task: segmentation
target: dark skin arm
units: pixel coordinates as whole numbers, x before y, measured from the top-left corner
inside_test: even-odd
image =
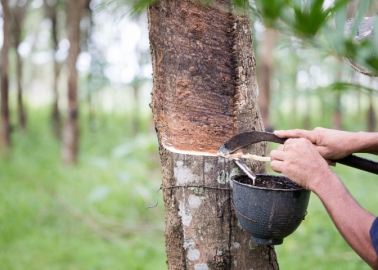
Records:
[[[340,149],[337,142],[340,142],[340,137],[336,140],[321,141],[319,137],[315,137],[317,142],[324,145],[318,145],[309,140],[304,138],[294,139],[288,139],[285,143],[284,151],[282,151],[283,145],[270,153],[272,169],[278,172],[281,172],[289,178],[305,188],[310,190],[317,194],[323,203],[336,227],[347,242],[363,260],[367,263],[374,269],[378,269],[378,258],[371,241],[369,232],[372,224],[376,217],[364,209],[355,201],[341,181],[332,171],[329,167],[325,159],[336,159],[350,154],[354,152],[351,148],[355,149],[356,146],[350,147],[348,144],[335,155],[328,152],[329,149]],[[360,149],[367,149],[365,143],[360,143]],[[325,133],[329,134],[332,132],[327,130]],[[345,134],[337,134],[335,135],[345,136]],[[324,155],[320,155],[322,150]]]

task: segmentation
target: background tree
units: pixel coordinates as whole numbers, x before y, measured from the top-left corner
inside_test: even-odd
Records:
[[[80,52],[80,22],[83,14],[84,7],[88,4],[88,0],[69,0],[67,3],[67,29],[68,41],[70,42],[70,46],[67,59],[68,85],[68,104],[67,115],[62,134],[62,157],[64,162],[69,164],[74,163],[77,161],[79,139],[79,110],[78,87],[78,73],[76,67],[77,58]]]
[[[265,129],[269,131],[273,130],[269,114],[270,110],[271,92],[271,85],[274,73],[275,64],[275,60],[274,53],[277,40],[278,34],[276,30],[267,28],[264,32],[264,38],[259,45],[259,61],[257,67],[257,75],[259,87],[259,102],[262,119]]]
[[[1,132],[0,140],[1,146],[4,149],[10,146],[11,139],[10,138],[10,127],[9,104],[9,60],[10,38],[11,16],[8,1],[4,0],[1,0],[2,7],[3,21],[3,45],[1,51],[1,67],[0,69],[1,73],[0,77],[1,83]]]
[[[28,7],[28,1],[20,0],[16,0],[10,8],[11,18],[11,31],[13,39],[13,44],[12,44],[15,49],[16,55],[16,69],[17,91],[17,107],[18,123],[22,130],[25,130],[26,126],[26,114],[23,99],[23,61],[18,51],[19,46],[23,37],[23,26],[26,14]]]
[[[59,46],[59,30],[58,15],[59,9],[62,5],[61,1],[52,1],[44,0],[45,13],[47,18],[51,21],[51,37],[52,43],[53,65],[53,81],[52,83],[53,101],[51,113],[51,123],[53,132],[56,137],[61,138],[61,117],[59,107],[59,89],[58,84],[62,65],[58,60],[56,56]]]

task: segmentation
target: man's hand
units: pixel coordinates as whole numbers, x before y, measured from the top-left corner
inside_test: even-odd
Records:
[[[360,152],[358,141],[360,143],[362,134],[328,129],[322,128],[316,128],[311,131],[297,129],[295,130],[282,130],[273,132],[275,135],[281,138],[304,138],[310,141],[316,148],[320,155],[326,159],[335,160],[340,159],[349,155],[355,152]]]
[[[283,146],[279,146],[277,150],[273,150],[270,154],[271,160],[271,166],[274,171],[283,173],[286,176],[306,189],[314,191],[319,183],[322,181],[326,181],[333,173],[330,169],[327,162],[319,153],[316,146],[310,141],[307,139],[302,138],[298,139],[288,139]]]

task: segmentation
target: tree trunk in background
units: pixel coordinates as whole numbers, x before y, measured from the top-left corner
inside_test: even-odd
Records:
[[[307,93],[306,103],[307,103],[306,109],[303,121],[303,129],[308,129],[306,130],[312,129],[311,123],[312,109],[312,105],[311,94]]]
[[[266,28],[265,33],[264,39],[259,47],[260,57],[259,56],[260,61],[257,67],[257,74],[259,89],[259,102],[263,124],[264,124],[265,130],[270,131],[274,131],[270,121],[270,113],[269,115],[270,107],[271,83],[274,73],[274,50],[277,40],[278,33],[273,29]]]
[[[335,98],[335,105],[333,113],[332,122],[332,128],[338,130],[342,130],[342,122],[341,103],[341,93],[339,92],[337,92]]]
[[[375,132],[376,130],[376,116],[374,102],[374,96],[371,92],[369,95],[369,106],[367,116],[367,131],[370,132]]]
[[[168,269],[278,269],[274,247],[254,244],[250,240],[250,235],[239,227],[231,205],[232,193],[229,189],[229,179],[237,170],[233,162],[218,157],[214,154],[229,137],[243,131],[255,129],[263,130],[256,92],[257,88],[250,22],[246,17],[239,16],[233,11],[230,1],[218,0],[212,1],[211,6],[203,7],[197,2],[186,0],[177,1],[169,0],[162,0],[150,6],[148,10],[151,50],[154,76],[153,85],[152,107],[159,145],[162,168],[162,186],[166,212],[166,228],[165,232]],[[253,145],[249,151],[255,154],[264,155],[265,143]],[[265,172],[265,165],[260,163],[249,164],[254,172]],[[182,152],[188,150],[197,151],[197,155]]]
[[[60,138],[62,133],[61,128],[62,120],[61,122],[61,117],[59,109],[59,90],[58,85],[61,68],[61,64],[57,61],[55,55],[57,51],[59,46],[58,29],[58,20],[57,16],[58,8],[58,1],[54,2],[44,0],[44,3],[46,12],[46,16],[50,19],[51,23],[51,33],[53,45],[54,71],[52,88],[53,94],[53,102],[51,114],[51,122],[52,130],[54,134],[57,138]]]
[[[79,115],[78,85],[78,73],[76,67],[77,58],[80,52],[80,21],[84,7],[87,2],[86,0],[68,0],[67,3],[68,6],[67,11],[67,18],[68,38],[70,45],[67,61],[68,81],[68,112],[63,129],[62,136],[63,147],[62,148],[62,156],[64,163],[69,164],[75,163],[77,161],[78,151],[79,127],[78,119]]]
[[[137,135],[140,131],[140,118],[139,114],[140,112],[139,105],[140,107],[139,98],[139,87],[138,82],[136,82],[132,85],[133,91],[133,95],[134,101],[133,106],[134,104],[133,112],[132,127],[132,131],[134,135]]]
[[[341,103],[341,99],[342,95],[341,91],[338,91],[335,96],[335,104],[333,113],[332,118],[332,125],[333,129],[340,130],[342,130],[342,120]],[[342,77],[342,72],[340,71],[338,71],[337,77],[337,81],[341,81]],[[339,64],[340,70],[342,65],[342,61],[343,60],[339,59]]]
[[[23,100],[23,62],[20,55],[18,51],[19,44],[21,43],[22,33],[23,24],[25,19],[26,13],[28,7],[28,3],[20,0],[18,0],[15,4],[11,9],[12,18],[12,22],[11,26],[13,38],[13,43],[16,53],[16,61],[17,83],[17,103],[18,121],[19,125],[23,131],[26,129],[26,115]]]
[[[10,43],[10,26],[11,21],[10,12],[7,0],[1,0],[3,16],[3,45],[1,51],[1,70],[0,68],[1,73],[0,77],[1,81],[1,124],[0,145],[2,152],[6,150],[10,145],[10,129],[9,106],[9,100],[8,96],[9,92],[9,59],[8,59]]]

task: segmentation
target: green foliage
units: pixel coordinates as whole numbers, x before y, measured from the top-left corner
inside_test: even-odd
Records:
[[[260,0],[249,1],[241,0],[232,0],[233,4],[239,9],[249,10],[252,19],[257,19],[262,21],[267,26],[278,30],[290,36],[296,36],[317,49],[327,54],[335,55],[347,58],[365,68],[372,74],[378,74],[378,54],[375,53],[378,43],[378,38],[368,41],[356,42],[350,37],[344,35],[344,28],[346,20],[346,7],[350,0],[337,0],[329,6],[325,6],[325,0],[298,0],[294,1],[286,0],[274,0],[270,1]],[[362,19],[366,14],[371,3],[370,1],[362,1],[358,8],[355,18],[355,23],[352,33],[357,33],[357,28]],[[131,1],[126,1],[132,6],[131,11],[134,14],[138,14],[149,5],[154,3],[158,0],[151,0]],[[212,3],[212,1],[198,1],[207,5]],[[120,0],[113,0],[108,3],[117,2],[126,2]]]

